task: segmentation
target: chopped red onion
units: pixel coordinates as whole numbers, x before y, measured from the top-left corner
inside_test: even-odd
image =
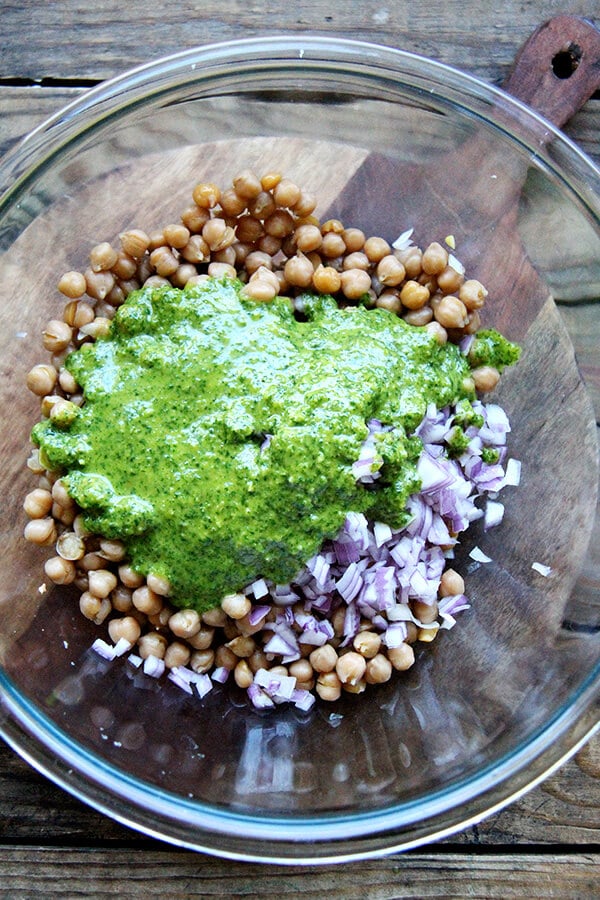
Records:
[[[490,557],[485,554],[477,545],[470,551],[469,555],[474,561],[481,563],[488,563],[492,561]]]
[[[102,639],[98,638],[93,643],[91,649],[106,660],[114,660],[115,656],[115,652],[114,647]]]
[[[220,684],[224,684],[228,679],[230,674],[230,670],[223,666],[221,666],[214,669],[211,674],[210,678],[211,677],[213,681]]]
[[[493,501],[488,499],[486,503],[484,519],[484,529],[487,530],[498,525],[502,521],[504,514],[504,505],[497,501]]]
[[[164,660],[150,654],[144,661],[143,666],[143,673],[154,678],[160,678],[165,670],[165,665]]]
[[[551,567],[538,562],[534,562],[531,567],[534,570],[544,577],[547,577],[552,574],[553,570]]]

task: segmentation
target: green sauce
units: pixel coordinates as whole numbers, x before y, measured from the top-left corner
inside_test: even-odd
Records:
[[[407,522],[405,507],[408,496],[419,488],[416,466],[422,443],[410,435],[432,401],[438,408],[462,399],[466,424],[473,394],[469,363],[454,344],[441,345],[424,329],[411,327],[389,311],[357,307],[340,309],[332,298],[305,296],[303,321],[298,320],[284,297],[266,305],[242,298],[238,281],[212,279],[188,289],[148,287],[132,294],[118,310],[108,335],[71,354],[65,363],[84,391],[85,405],[59,422],[45,420],[34,427],[32,440],[42,447],[51,467],[62,472],[69,492],[85,513],[85,523],[92,532],[124,540],[132,566],[142,574],[154,573],[170,579],[174,604],[203,610],[218,605],[223,595],[241,589],[260,576],[283,584],[291,579],[327,537],[335,536],[350,509],[399,528]],[[393,428],[376,436],[381,477],[373,487],[357,483],[352,467],[367,436],[370,418]]]

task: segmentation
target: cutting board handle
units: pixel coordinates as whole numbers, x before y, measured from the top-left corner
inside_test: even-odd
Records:
[[[543,115],[560,128],[564,125],[600,87],[600,31],[592,22],[576,16],[561,15],[551,19],[537,29],[522,47],[517,55],[512,69],[503,86],[506,91]]]

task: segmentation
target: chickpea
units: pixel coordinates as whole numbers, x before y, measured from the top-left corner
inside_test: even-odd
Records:
[[[148,615],[156,615],[162,607],[163,599],[152,591],[146,584],[134,590],[132,597],[132,601],[137,610]]]
[[[292,208],[301,200],[301,190],[296,184],[286,177],[282,178],[273,191],[273,196],[278,206]]]
[[[132,597],[132,590],[122,585],[118,585],[111,594],[110,597],[113,608],[119,612],[127,613],[131,611],[133,606]]]
[[[414,310],[410,310],[403,315],[404,320],[409,324],[415,326],[424,326],[429,324],[433,318],[433,311],[430,306],[426,304],[418,309]]]
[[[346,246],[342,235],[332,231],[324,233],[321,245],[319,249],[320,254],[328,259],[334,259],[343,255],[346,251]]]
[[[336,672],[332,671],[322,673],[318,676],[315,688],[316,692],[323,700],[333,702],[339,699],[341,695],[342,683]]]
[[[410,668],[414,663],[415,659],[413,650],[410,644],[405,642],[398,647],[388,649],[387,655],[393,667],[399,671],[404,671]]]
[[[186,636],[186,639],[192,648],[199,650],[205,650],[211,647],[214,637],[215,629],[201,623],[200,629],[194,634],[190,636]]]
[[[360,269],[351,269],[341,273],[341,288],[344,295],[347,299],[354,300],[360,299],[364,294],[368,292],[371,286],[371,279],[368,273]]]
[[[188,639],[198,634],[201,629],[201,624],[200,617],[196,610],[190,609],[185,609],[177,612],[170,616],[168,622],[170,630],[178,637]]]
[[[432,625],[426,628],[417,628],[417,639],[421,642],[428,643],[433,641],[437,635],[439,630],[439,623],[432,623]]]
[[[404,307],[413,310],[417,310],[424,306],[430,299],[430,293],[427,287],[414,280],[407,280],[403,286],[400,293],[400,298]]]
[[[73,333],[72,329],[66,322],[59,320],[52,320],[47,323],[42,336],[43,347],[51,353],[59,353],[68,347],[72,339]]]
[[[117,643],[119,639],[124,639],[133,645],[140,639],[141,629],[139,622],[132,616],[125,616],[125,617],[113,619],[108,623],[108,632],[113,643]]]
[[[464,280],[464,276],[462,275],[451,266],[447,266],[437,277],[438,288],[445,294],[451,294],[458,291]]]
[[[241,659],[236,665],[234,669],[234,679],[239,688],[247,689],[253,682],[253,673],[248,663],[245,659]]]
[[[119,237],[123,251],[135,259],[141,258],[149,248],[150,244],[150,239],[147,233],[139,229],[132,229],[120,234]]]
[[[370,631],[361,631],[354,637],[353,642],[354,649],[362,656],[368,659],[375,657],[379,652],[381,644],[381,637],[377,633]]]
[[[295,677],[298,682],[305,682],[313,679],[314,671],[311,664],[308,659],[300,659],[293,662],[289,665],[289,672],[290,676]]]
[[[202,649],[194,651],[191,655],[189,664],[193,671],[200,673],[207,673],[212,667],[215,660],[215,654],[213,650],[207,649]]]
[[[309,259],[302,253],[287,260],[284,267],[284,276],[289,284],[300,287],[308,287],[312,283],[314,272],[313,266]]]
[[[119,577],[121,581],[126,587],[135,589],[141,586],[144,582],[144,577],[140,574],[135,572],[127,563],[119,567],[118,570]]]
[[[122,250],[118,252],[116,260],[112,267],[112,271],[119,279],[126,280],[134,278],[137,272],[137,260]],[[111,292],[111,294],[117,289],[116,285]],[[111,295],[107,295],[107,301]]]
[[[375,305],[379,309],[385,309],[398,315],[402,312],[402,305],[400,297],[395,291],[385,291],[376,298]]]
[[[55,543],[57,535],[55,522],[52,518],[47,517],[33,519],[28,522],[24,530],[24,535],[25,539],[32,543],[42,546],[50,546]]]
[[[341,279],[340,275],[333,267],[320,265],[313,271],[312,280],[313,285],[318,292],[322,293],[333,294],[340,290],[341,284]]]
[[[313,252],[321,247],[323,237],[317,225],[306,224],[297,228],[295,234],[296,245],[298,249],[305,253]]]
[[[401,251],[395,251],[394,253],[400,261],[405,267],[406,274],[409,279],[416,279],[422,274],[422,252],[418,247],[414,246]]]
[[[464,282],[460,287],[458,294],[459,298],[464,304],[466,308],[470,311],[479,309],[484,305],[488,292],[484,286],[477,280],[471,279]]]
[[[235,620],[242,619],[251,611],[252,604],[248,597],[241,593],[225,595],[221,601],[221,609],[231,618]]]
[[[379,653],[367,661],[365,676],[365,681],[369,684],[377,684],[387,682],[391,677],[393,667],[391,662],[383,653]]]
[[[171,586],[169,580],[162,576],[151,573],[147,576],[146,581],[148,586],[152,591],[162,597],[168,597],[171,592]]]
[[[94,272],[90,267],[84,274],[86,282],[86,290],[88,295],[92,298],[98,300],[103,300],[110,292],[114,286],[115,282],[115,275],[111,272]]]
[[[498,384],[500,377],[500,373],[495,367],[489,366],[482,366],[472,370],[471,375],[475,384],[476,390],[482,393],[492,391]]]
[[[446,330],[439,322],[435,321],[429,321],[425,326],[427,331],[431,334],[433,334],[440,345],[444,345],[448,339],[448,334]]]
[[[83,296],[86,291],[86,280],[82,273],[75,271],[69,271],[62,275],[58,283],[58,289],[63,295],[73,299],[77,299]]]
[[[32,519],[39,519],[48,515],[52,507],[52,494],[47,490],[37,488],[27,494],[23,503],[23,507],[27,515]]]
[[[261,179],[261,185],[264,190],[273,190],[279,183],[282,179],[283,175],[279,172],[269,172],[264,175]]]
[[[228,642],[225,646],[233,652],[237,657],[244,658],[250,657],[256,648],[256,644],[251,636],[238,635]]]
[[[365,242],[365,236],[364,232],[357,228],[349,228],[342,231],[342,236],[344,240],[347,252],[350,253],[356,252],[362,250]]]
[[[105,569],[91,570],[88,577],[89,591],[92,595],[102,599],[106,598],[117,587],[117,578],[113,573]]]
[[[219,606],[202,613],[201,618],[202,622],[209,626],[214,628],[219,627],[224,627],[227,621],[227,615]]]
[[[442,298],[434,311],[435,319],[445,328],[461,328],[466,324],[467,314],[466,306],[456,297],[451,295],[447,295]]]
[[[214,663],[217,668],[223,667],[229,670],[234,670],[239,661],[239,657],[228,647],[224,645],[219,646],[215,652]]]
[[[36,395],[42,397],[51,394],[56,384],[58,375],[56,369],[52,366],[44,364],[40,364],[33,367],[29,372],[27,376],[26,383],[29,390]]]
[[[63,559],[59,555],[46,560],[44,567],[46,575],[56,584],[62,585],[72,583],[76,576],[76,569],[74,563]]]
[[[214,208],[221,200],[221,192],[219,187],[213,183],[207,182],[197,184],[194,189],[192,194],[194,202],[198,207],[208,209]]]
[[[363,251],[372,263],[379,263],[383,258],[391,253],[391,248],[387,241],[380,237],[369,237],[365,242],[363,246]]]
[[[233,188],[231,188],[222,192],[220,202],[221,209],[225,215],[225,216],[234,218],[240,216],[246,208],[246,200],[242,197],[238,196]]]
[[[316,199],[310,194],[302,191],[299,201],[295,204],[294,211],[299,218],[305,218],[311,215],[314,211],[317,205]]]
[[[448,252],[438,242],[433,242],[424,251],[422,257],[422,268],[423,272],[429,275],[437,275],[445,269],[448,263]]]
[[[336,672],[342,684],[348,684],[355,685],[361,680],[366,670],[366,662],[364,657],[353,651],[351,651],[338,658],[336,665]]]
[[[264,232],[279,239],[283,239],[292,233],[294,229],[294,220],[291,214],[286,210],[280,209],[276,209],[274,213],[264,222]]]
[[[102,242],[91,249],[90,254],[90,264],[93,271],[98,272],[111,269],[117,261],[118,257],[118,252],[107,242]]]
[[[156,632],[150,632],[141,636],[138,642],[138,651],[142,659],[146,659],[150,656],[154,656],[160,659],[164,658],[167,646],[167,640],[163,635]]]
[[[190,648],[181,642],[173,642],[167,646],[164,658],[165,664],[167,668],[175,668],[179,666],[186,666],[190,660],[191,654]]]
[[[382,285],[394,287],[399,285],[404,281],[406,274],[405,268],[395,255],[389,254],[381,259],[377,265],[376,273],[378,278]]]
[[[261,302],[269,302],[274,299],[278,292],[278,284],[276,288],[271,281],[261,277],[255,279],[251,279],[249,283],[245,285],[242,292],[245,297]]]
[[[427,603],[417,599],[412,604],[412,610],[415,617],[423,624],[430,624],[436,620],[438,616],[438,602]]]
[[[56,548],[59,556],[66,560],[73,561],[77,561],[83,559],[85,552],[85,543],[83,538],[71,531],[65,531],[58,539]]]
[[[187,244],[180,251],[182,257],[189,263],[196,264],[207,261],[210,255],[210,248],[204,237],[200,234],[193,234]]]
[[[238,196],[245,199],[252,199],[258,196],[263,189],[261,182],[251,170],[245,169],[236,176],[233,180],[233,188]]]

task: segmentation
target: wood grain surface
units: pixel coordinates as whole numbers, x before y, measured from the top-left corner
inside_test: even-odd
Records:
[[[289,897],[395,898],[400,897],[564,897],[591,898],[600,896],[600,739],[597,735],[559,771],[514,804],[456,836],[426,848],[385,859],[320,868],[263,866],[230,862],[172,848],[138,834],[87,807],[40,776],[5,745],[0,745],[0,898],[50,897]],[[579,1],[568,3],[511,0],[494,6],[474,0],[434,0],[426,4],[336,0],[283,4],[242,2],[158,4],[150,0],[132,0],[126,6],[104,0],[88,5],[69,0],[47,3],[24,0],[2,6],[2,52],[0,56],[0,154],[8,150],[20,137],[89,86],[143,62],[202,43],[290,31],[360,38],[425,54],[497,84],[503,83],[519,47],[535,28],[552,15],[566,12],[590,18],[598,15],[597,3]],[[600,372],[595,303],[581,308],[561,308],[575,344],[579,366],[586,379],[600,421]],[[596,93],[564,129],[585,151],[600,163],[600,98]]]

